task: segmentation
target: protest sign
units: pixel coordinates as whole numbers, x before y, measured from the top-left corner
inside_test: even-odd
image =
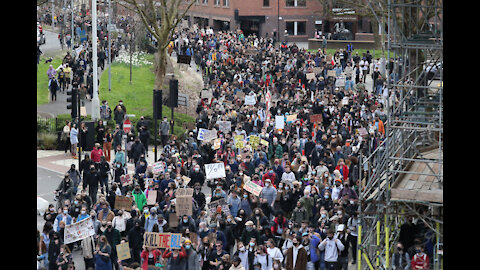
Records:
[[[276,115],[275,118],[275,128],[278,129],[284,129],[285,122],[284,121],[284,116],[282,115]]]
[[[321,123],[323,121],[323,117],[322,114],[312,114],[314,115],[310,115],[310,122],[313,123]]]
[[[360,128],[357,130],[359,135],[363,137],[367,135],[368,133],[366,129],[367,128],[362,128],[364,127]]]
[[[249,142],[251,146],[253,149],[257,149],[260,142],[260,137],[255,135],[250,135],[249,140]]]
[[[186,215],[188,216],[192,215],[192,206],[193,208],[192,200],[192,196],[177,196],[176,198],[176,202],[175,207],[177,215],[180,216]]]
[[[247,191],[251,193],[256,196],[259,196],[262,190],[262,187],[250,181],[246,181],[244,184],[243,188]]]
[[[239,149],[243,149],[244,147],[244,136],[242,135],[235,135],[234,138],[235,148]]]
[[[188,184],[191,180],[192,179],[186,176],[182,176],[183,181],[184,179],[184,184],[187,185],[188,185]]]
[[[335,70],[328,70],[327,73],[327,77],[336,77],[336,73]]]
[[[177,196],[175,197],[184,196],[191,196],[189,197],[193,196],[194,189],[192,188],[178,188],[175,194]]]
[[[208,89],[203,89],[201,92],[201,97],[202,99],[207,98],[212,98],[213,96],[212,91]]]
[[[181,239],[182,235],[179,233],[165,233],[149,232],[145,232],[144,235],[144,246],[154,248],[176,249],[180,249],[181,247]]]
[[[344,97],[342,100],[342,105],[348,105],[349,99],[348,97]]]
[[[133,198],[125,196],[120,195],[116,195],[118,196],[115,196],[115,203],[114,205],[115,209],[124,209],[128,211],[131,211],[132,204],[133,200]]]
[[[224,163],[222,162],[217,163],[205,164],[206,179],[210,179],[226,177]]]
[[[175,213],[171,213],[170,212],[169,217],[168,223],[170,228],[176,228],[178,225],[178,215]]]
[[[95,235],[95,231],[93,223],[90,216],[78,222],[72,224],[66,225],[65,224],[64,233],[64,244],[69,244],[87,238],[87,237]]]
[[[164,161],[160,161],[155,163],[154,163],[152,167],[152,172],[155,174],[157,174],[165,172],[165,163]]]
[[[217,210],[216,210],[219,205],[222,207],[222,210],[227,216],[231,214],[230,213],[229,207],[224,198],[223,198],[216,200],[208,204],[208,207],[211,214],[216,213]]]
[[[128,174],[120,176],[120,180],[123,187],[130,185],[134,184],[133,183],[133,180],[130,174]]]
[[[214,129],[212,130],[208,130],[206,129],[200,128],[198,134],[197,139],[202,141],[207,142],[214,139],[218,138],[217,133],[218,132]]]
[[[341,76],[339,76],[338,78],[337,76],[335,83],[335,87],[344,87],[345,85],[345,77]]]
[[[316,81],[315,73],[311,72],[313,73],[307,73],[306,76],[307,81],[308,80],[312,80],[312,79]]]
[[[286,118],[286,122],[290,124],[290,123],[294,122],[297,118],[297,114],[292,114],[294,115],[287,115]]]
[[[213,149],[216,150],[220,149],[221,145],[221,139],[219,138],[215,139],[214,142]]]
[[[319,67],[313,67],[312,70],[313,73],[317,74],[321,72],[321,68]]]
[[[261,144],[267,147],[269,146],[269,142],[263,139],[261,139],[260,141],[260,145]]]
[[[124,242],[126,243],[123,243],[116,245],[117,256],[118,260],[123,260],[130,259],[131,257],[129,246],[128,242]]]
[[[147,205],[155,205],[157,198],[157,194],[156,190],[149,190],[147,200]]]
[[[227,132],[231,131],[231,121],[217,121],[216,124],[218,124],[219,130],[220,131],[225,133],[229,133]]]
[[[247,95],[246,97],[245,95],[245,105],[255,105],[256,103],[256,101],[255,96],[251,95]]]
[[[245,97],[245,93],[243,91],[239,91],[236,93],[236,97],[237,96],[241,99],[243,99]]]

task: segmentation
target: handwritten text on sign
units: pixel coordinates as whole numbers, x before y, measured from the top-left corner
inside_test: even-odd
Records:
[[[250,181],[246,181],[243,187],[245,190],[251,193],[256,196],[259,196],[262,190],[262,187]]]
[[[222,162],[218,163],[205,164],[206,179],[210,179],[226,177],[224,163]]]
[[[82,220],[78,222],[71,224],[65,226],[64,233],[64,243],[67,244],[82,240],[90,236],[91,236],[95,235],[95,231],[93,223],[90,217],[87,218]]]
[[[178,233],[163,233],[149,232],[145,232],[144,235],[144,246],[148,247],[157,248],[163,248],[180,249],[181,247],[181,239],[182,235]]]

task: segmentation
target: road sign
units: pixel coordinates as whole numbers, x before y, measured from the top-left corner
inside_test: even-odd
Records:
[[[188,94],[186,94],[178,93],[178,104],[179,106],[183,106],[187,107],[188,106],[188,102],[189,98]]]
[[[128,119],[126,119],[123,123],[123,129],[125,133],[130,133],[132,125],[131,126],[131,121]]]

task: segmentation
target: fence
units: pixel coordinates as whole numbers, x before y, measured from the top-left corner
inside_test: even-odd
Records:
[[[58,123],[57,124],[58,120],[57,118],[42,118],[44,117],[37,116],[37,133],[55,133],[59,130]]]

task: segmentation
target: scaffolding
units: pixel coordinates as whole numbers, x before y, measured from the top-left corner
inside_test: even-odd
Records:
[[[390,260],[399,237],[400,228],[407,216],[414,216],[417,226],[425,229],[417,236],[434,247],[430,263],[432,269],[443,269],[443,96],[443,0],[388,0],[387,12],[379,16],[374,14],[377,20],[383,15],[388,23],[388,57],[395,56],[393,74],[387,74],[387,78],[393,77],[394,81],[387,80],[388,96],[386,100],[387,111],[386,132],[385,139],[369,157],[360,156],[360,178],[362,182],[359,194],[359,220],[357,254],[357,269],[391,269]],[[367,1],[374,13],[373,5],[381,5],[383,1]]]

